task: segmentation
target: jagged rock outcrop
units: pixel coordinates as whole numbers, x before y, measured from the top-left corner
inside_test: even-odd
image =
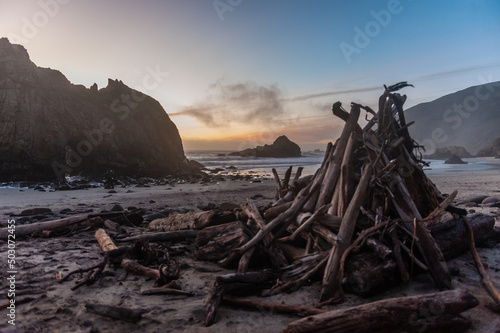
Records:
[[[99,90],[95,84],[90,89],[70,83],[62,73],[56,70],[38,67],[31,61],[25,48],[19,45],[13,45],[5,38],[0,38],[0,149],[0,180],[51,180],[62,177],[66,174],[89,176],[95,178],[102,177],[107,169],[113,169],[116,175],[159,177],[174,173],[187,165],[180,136],[176,127],[160,104],[155,99],[130,88],[118,80],[109,80],[107,87]]]
[[[255,157],[275,157],[279,158],[294,157],[301,157],[301,150],[299,146],[295,143],[291,141],[284,135],[279,137],[270,145],[258,146],[255,148],[249,148],[242,151],[230,153],[229,156]]]
[[[484,157],[489,157],[493,156],[499,158],[500,156],[500,137],[498,137],[489,145],[485,148],[480,150],[477,155],[477,156]]]
[[[460,158],[471,158],[472,156],[464,147],[460,146],[450,146],[452,147],[437,148],[432,155],[427,155],[424,157],[431,159],[447,159],[451,157],[453,155],[457,156]]]

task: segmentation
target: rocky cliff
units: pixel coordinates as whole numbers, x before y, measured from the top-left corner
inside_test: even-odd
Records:
[[[462,146],[472,154],[477,154],[479,150],[485,148],[497,137],[500,126],[500,82],[493,82],[471,87],[442,97],[430,102],[419,104],[406,110],[405,115],[407,122],[416,121],[413,125],[409,127],[410,134],[417,142],[425,146],[428,154],[432,154],[438,148],[453,146]]]
[[[477,155],[482,157],[487,156],[491,157],[492,156],[496,157],[500,157],[500,137],[498,137],[489,145],[483,149],[480,150]]]
[[[282,135],[275,140],[271,145],[258,146],[255,148],[251,148],[243,150],[244,151],[230,153],[229,155],[233,156],[254,157],[275,157],[279,158],[294,157],[301,157],[301,150],[299,146],[295,143],[289,140],[286,136]]]
[[[152,98],[128,87],[119,80],[109,80],[107,87],[98,90],[96,84],[89,89],[70,83],[64,75],[56,70],[38,67],[31,61],[25,48],[19,45],[13,45],[5,38],[0,38],[0,142],[0,180],[47,180],[60,179],[66,175],[83,175],[95,178],[102,177],[107,169],[113,169],[116,175],[159,177],[174,173],[185,165],[186,161],[180,136],[176,127],[160,104]]]
[[[431,159],[447,159],[453,156],[454,155],[460,158],[469,158],[473,156],[463,147],[459,146],[449,146],[451,147],[437,148],[436,148],[434,153],[430,155],[426,155],[425,157]]]

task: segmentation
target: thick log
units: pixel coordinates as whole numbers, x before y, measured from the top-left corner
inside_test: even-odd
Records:
[[[55,220],[51,221],[39,222],[28,224],[20,225],[16,225],[15,232],[17,238],[28,236],[34,233],[40,232],[46,230],[54,230],[67,227],[74,226],[87,220],[89,215],[81,215],[72,217]],[[0,239],[7,239],[7,235],[9,234],[9,229],[6,227],[0,229]]]
[[[261,272],[253,272],[230,274],[218,276],[217,277],[209,295],[205,308],[205,326],[210,326],[215,322],[219,306],[220,303],[224,294],[243,294],[248,295],[254,293],[272,285],[275,282],[277,275],[269,271],[263,271]]]
[[[223,296],[222,300],[222,304],[247,308],[256,310],[261,311],[267,311],[273,313],[285,313],[299,316],[301,317],[318,314],[326,312],[326,310],[319,309],[314,307],[274,303],[255,301],[254,300],[237,298],[229,296]]]
[[[446,314],[455,316],[479,304],[478,300],[465,290],[452,290],[430,294],[388,299],[348,308],[335,310],[301,319],[293,322],[286,326],[283,332],[288,333],[310,332],[325,333],[346,332],[357,333],[380,332],[399,329],[409,326],[419,319],[424,319],[429,316],[436,317]],[[447,327],[442,327],[444,332]]]
[[[456,227],[439,231],[432,231],[432,235],[439,247],[445,259],[449,260],[469,251],[471,242],[470,243],[469,232],[463,218],[453,220]],[[475,243],[476,245],[480,245],[493,236],[495,222],[495,218],[492,216],[481,214],[475,214],[467,217],[470,222],[473,231]]]
[[[372,172],[373,166],[371,163],[366,166],[355,193],[343,218],[338,235],[339,240],[336,243],[331,250],[328,262],[323,279],[320,302],[339,296],[340,288],[339,271],[341,258],[344,252],[350,245],[357,219],[359,214],[360,208],[366,194]]]
[[[89,214],[88,218],[100,217],[105,220],[108,219],[121,225],[130,226],[139,226],[143,222],[143,218],[144,210],[139,209],[132,211],[115,211],[103,213],[95,213]]]
[[[368,297],[389,289],[400,282],[397,265],[395,261],[391,259],[385,260],[381,259],[377,254],[370,252],[362,252],[364,253],[351,254],[345,262],[345,280],[342,284],[356,295],[363,297]]]
[[[173,231],[189,229],[202,229],[211,226],[218,225],[230,222],[235,221],[236,217],[234,213],[228,211],[210,210],[211,211],[195,212],[189,212],[185,214],[172,214],[165,218],[157,219],[150,222],[149,229],[157,231]]]
[[[119,242],[133,242],[145,240],[152,242],[177,241],[181,241],[186,239],[195,238],[199,231],[197,230],[178,230],[180,231],[162,232],[152,233],[148,233],[137,236],[128,237],[116,240]]]
[[[126,232],[122,226],[120,224],[110,220],[105,220],[104,223],[104,227],[105,225],[106,229],[120,233],[124,233]]]
[[[125,321],[133,323],[136,323],[141,320],[143,312],[144,313],[148,311],[131,309],[126,308],[107,305],[96,304],[86,303],[85,307],[87,311],[111,318]]]
[[[234,222],[206,228],[200,231],[197,236],[195,243],[196,247],[195,256],[196,260],[218,261],[226,258],[230,256],[236,248],[248,242],[251,237],[251,233],[241,220]]]

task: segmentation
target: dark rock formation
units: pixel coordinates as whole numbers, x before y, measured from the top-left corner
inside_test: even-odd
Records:
[[[464,161],[459,157],[457,155],[453,155],[453,154],[447,159],[446,159],[444,163],[447,164],[466,164],[469,162]]]
[[[461,146],[449,146],[451,147],[437,148],[432,155],[425,156],[427,157],[425,158],[436,159],[447,159],[451,157],[453,155],[455,155],[461,158],[469,158],[473,156],[463,147]]]
[[[301,157],[301,150],[299,146],[295,143],[291,141],[284,135],[277,138],[272,145],[257,146],[256,148],[249,148],[239,152],[235,152],[228,154],[231,156],[254,157],[275,157],[279,158],[294,157]]]
[[[500,158],[500,137],[498,137],[489,145],[485,148],[480,150],[477,155],[477,156],[486,157],[491,157],[493,156],[497,158]]]
[[[107,87],[99,90],[95,84],[90,89],[70,83],[64,75],[56,70],[38,67],[31,61],[25,48],[19,45],[13,45],[5,37],[0,42],[0,146],[0,180],[47,180],[60,179],[66,175],[81,175],[97,178],[103,177],[107,169],[113,169],[115,174],[136,177],[160,177],[175,173],[181,169],[186,169],[187,164],[178,130],[160,104],[150,97],[130,88],[118,80],[109,80]]]

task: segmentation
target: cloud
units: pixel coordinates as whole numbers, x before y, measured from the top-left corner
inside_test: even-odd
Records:
[[[363,92],[376,91],[376,90],[383,91],[383,86],[374,86],[370,87],[361,88],[353,89],[349,89],[341,90],[311,94],[297,96],[286,100],[289,101],[301,101],[318,98],[328,96],[351,93]]]
[[[234,123],[241,124],[268,124],[272,122],[281,123],[285,120],[281,96],[282,94],[281,90],[275,85],[267,86],[263,86],[251,81],[233,84],[225,84],[221,79],[210,86],[205,100],[183,109],[179,112],[170,114],[171,117],[180,116],[190,116],[210,127],[219,127],[228,126]]]
[[[458,68],[453,70],[440,72],[431,74],[423,75],[417,78],[417,80],[431,80],[451,77],[466,72],[478,70],[483,69],[487,69],[496,67],[500,66],[500,63],[489,63],[491,64],[486,64],[471,66],[460,68]]]

